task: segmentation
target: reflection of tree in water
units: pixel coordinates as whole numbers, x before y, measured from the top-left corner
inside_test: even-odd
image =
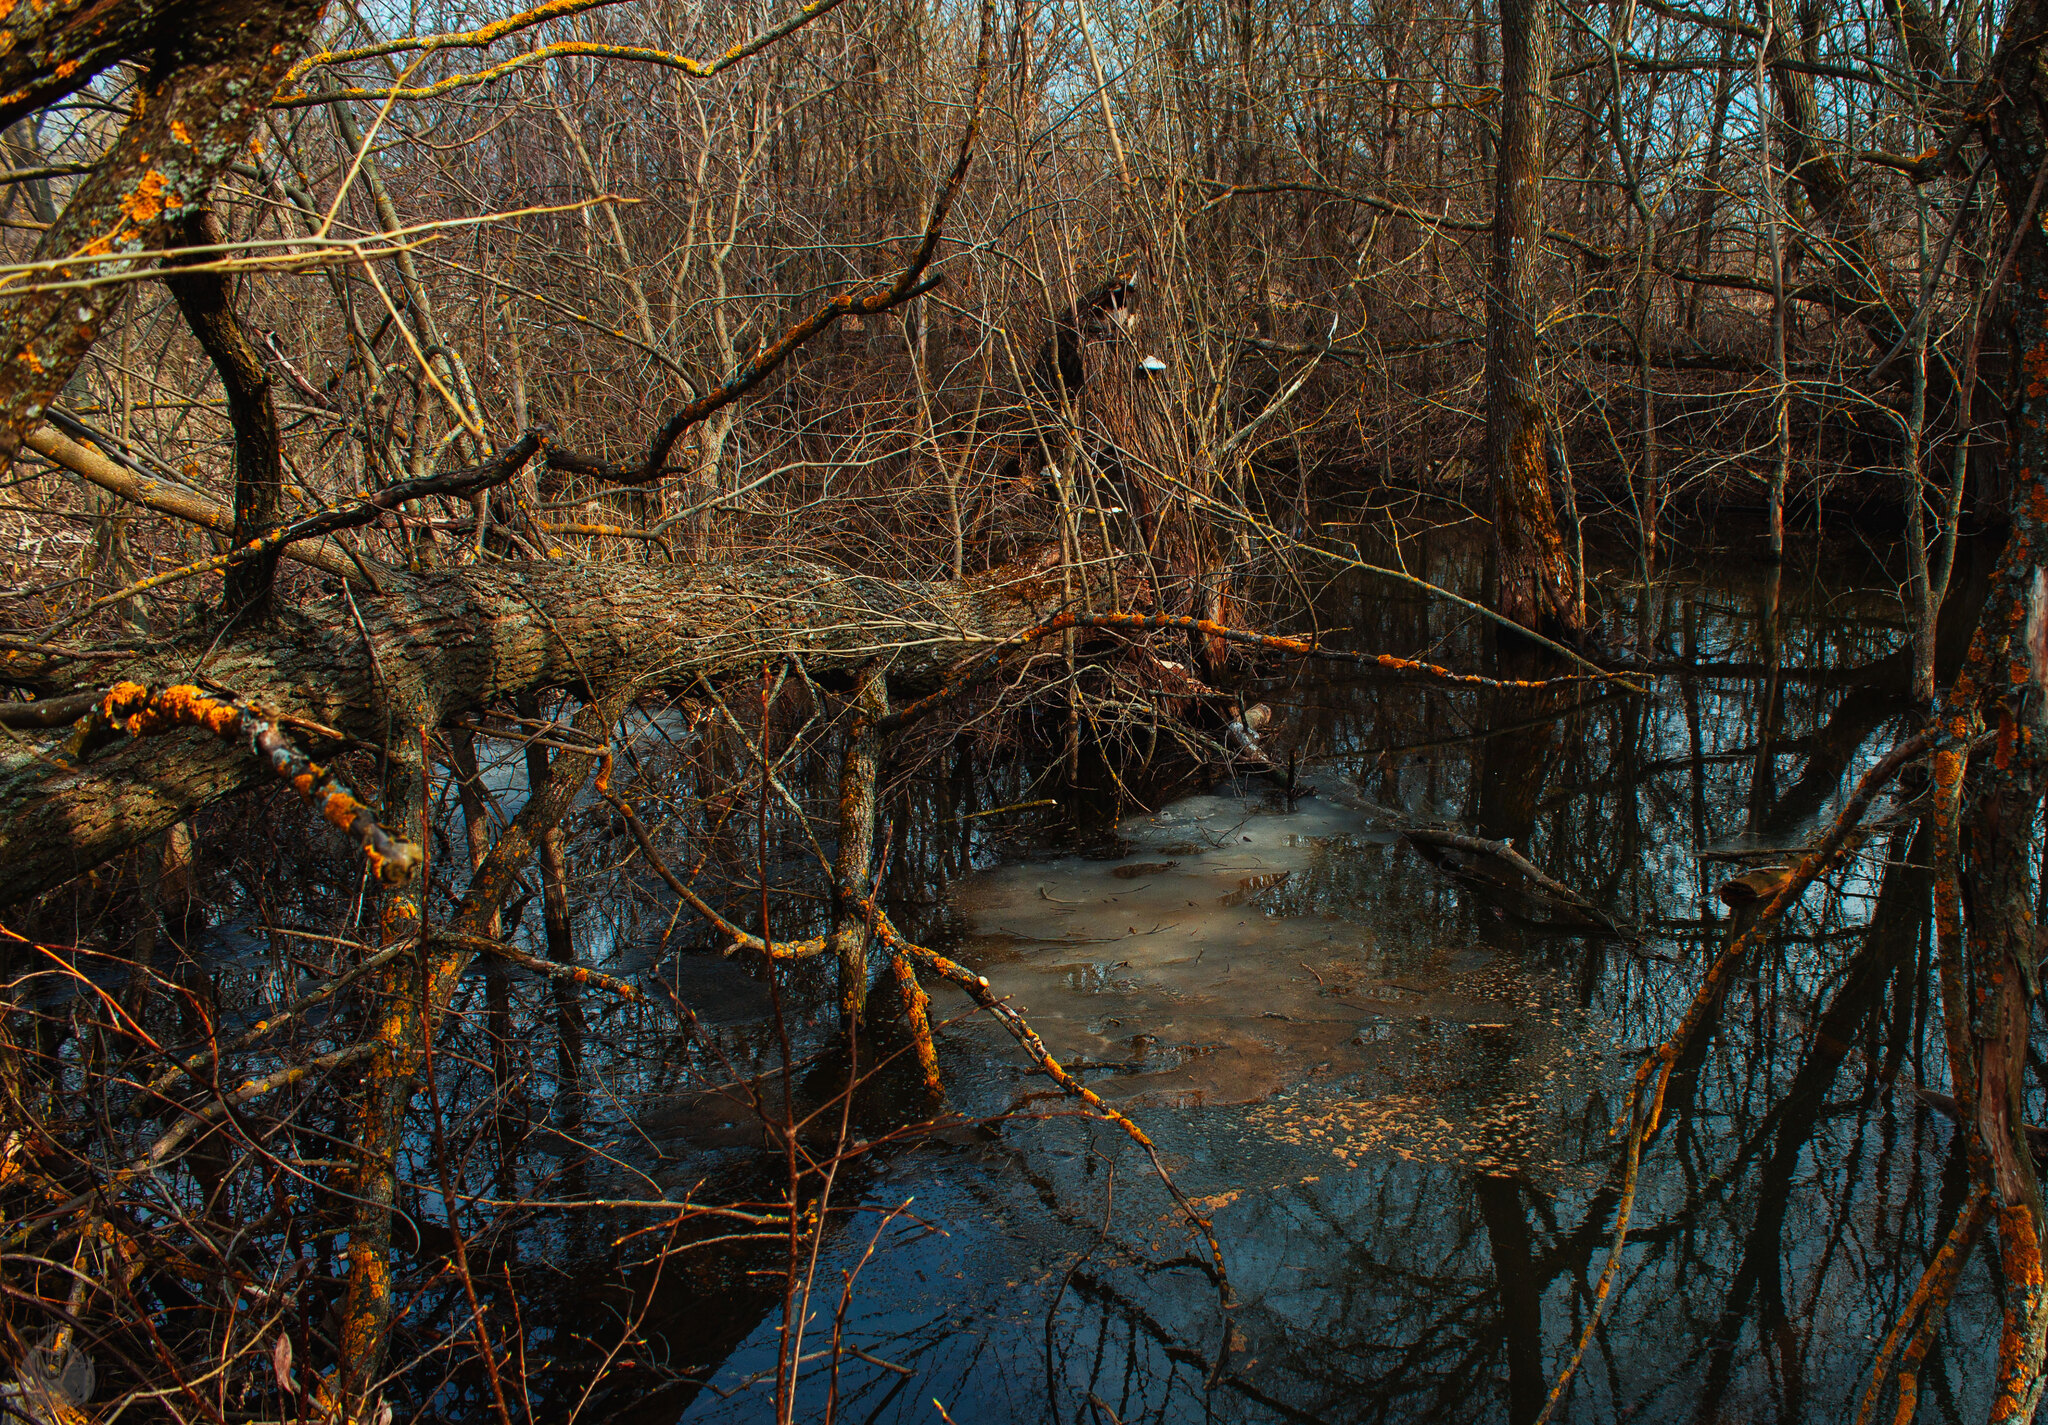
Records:
[[[1619,1294],[1581,1376],[1569,1418],[1841,1419],[1861,1394],[1871,1347],[1891,1325],[1967,1190],[1948,1126],[1910,1094],[1940,1052],[1923,986],[1928,969],[1928,839],[1918,817],[1904,817],[1792,915],[1675,1078],[1662,1136],[1669,1149],[1645,1170]],[[1881,624],[1804,604],[1792,579],[1741,608],[1696,589],[1670,612],[1676,655],[1743,670],[1684,679],[1680,698],[1595,704],[1501,735],[1415,737],[1393,708],[1325,688],[1313,725],[1331,743],[1366,755],[1365,787],[1385,803],[1466,806],[1487,835],[1514,840],[1561,880],[1605,891],[1693,964],[1725,934],[1712,887],[1730,868],[1689,854],[1733,838],[1796,843],[1871,754],[1900,706]],[[1568,1112],[1512,1120],[1525,1158],[1582,1164],[1580,1174],[1461,1170],[1457,1153],[1424,1162],[1371,1152],[1223,1210],[1219,1223],[1257,1264],[1258,1289],[1241,1284],[1251,1380],[1276,1417],[1343,1420],[1532,1419],[1588,1313],[1612,1226],[1620,1182],[1612,1099],[1596,1090]],[[1463,903],[1448,885],[1419,906],[1404,884],[1405,914],[1468,923],[1502,954],[1561,971],[1606,1038],[1609,1083],[1665,1034],[1692,990],[1686,970],[1642,964],[1609,946],[1549,939]],[[1951,1416],[1981,1410],[1984,1363],[1973,1349],[1927,1362],[1923,1401]],[[1517,1034],[1489,1084],[1483,1054],[1468,1057],[1462,1087],[1500,1101],[1524,1086],[1534,1042]],[[1944,1340],[1980,1343],[1989,1304],[1977,1276],[1966,1277]],[[1178,1396],[1115,1418],[1181,1419],[1198,1401],[1193,1371]],[[1413,767],[1372,750],[1429,741],[1425,756],[1459,766]],[[1475,1108],[1451,1136],[1467,1147],[1484,1137],[1485,1112]],[[1490,724],[1543,717],[1496,694]],[[1101,1304],[1136,1319],[1144,1293]],[[1812,671],[1873,666],[1869,682]],[[1531,1131],[1553,1135],[1555,1151],[1530,1153]],[[1231,1417],[1265,1418],[1242,1396]],[[1417,1108],[1449,1114],[1448,1093]],[[1110,1327],[1075,1327],[1093,1341]]]
[[[851,1311],[858,1348],[911,1374],[848,1355],[840,1379],[849,1418],[924,1419],[927,1400],[1002,1402],[977,1418],[1447,1420],[1528,1420],[1587,1317],[1620,1192],[1613,1091],[1685,1007],[1698,967],[1728,930],[1713,889],[1730,864],[1695,860],[1700,848],[1797,843],[1889,735],[1896,706],[1881,610],[1816,604],[1788,570],[1770,634],[1767,598],[1719,583],[1660,587],[1672,696],[1649,701],[1589,690],[1443,696],[1382,678],[1303,679],[1271,690],[1313,779],[1341,772],[1374,802],[1499,837],[1632,923],[1677,964],[1635,957],[1614,942],[1554,934],[1432,870],[1390,837],[1335,839],[1257,908],[1292,919],[1338,913],[1372,931],[1357,953],[1359,981],[1402,981],[1453,1007],[1424,1022],[1407,1007],[1333,998],[1383,1035],[1348,1062],[1243,1111],[1146,1115],[1185,1185],[1214,1210],[1238,1287],[1240,1348],[1214,1393],[1215,1296],[1167,1203],[1107,1137],[1069,1158],[1077,1126],[1014,1121],[995,1143],[968,1131],[850,1165],[824,1232],[825,1277],[860,1258],[885,1212],[912,1195],[957,1236],[943,1250],[918,1221],[897,1220]],[[1660,1153],[1645,1174],[1618,1300],[1576,1386],[1571,1418],[1838,1419],[1960,1200],[1947,1126],[1908,1094],[1939,1059],[1926,1000],[1926,847],[1908,815],[1788,918],[1676,1085]],[[656,964],[697,1020],[495,966],[468,981],[435,1072],[463,1190],[489,1199],[772,1202],[781,1190],[746,1080],[779,1112],[781,1032],[767,981],[739,974],[627,857],[630,843],[599,807],[572,817],[565,852],[585,961],[625,975]],[[646,1212],[504,1209],[481,1202],[456,1214],[487,1311],[521,1310],[538,1412],[572,1404],[619,1339],[631,1338],[637,1376],[614,1375],[600,1404],[643,1418],[751,1419],[765,1391],[742,1389],[779,1314],[784,1246],[773,1228],[711,1218],[650,1238]],[[981,866],[1030,851],[971,813],[1035,797],[1032,767],[1000,744],[963,739],[918,763],[893,806],[891,913],[943,942],[957,915],[947,889]],[[1356,585],[1331,589],[1326,621],[1357,641],[1481,667],[1490,636],[1433,608]],[[745,760],[711,738],[637,748],[636,795],[695,808],[675,847],[710,828]],[[699,884],[732,899],[793,881],[806,856],[797,817],[769,798],[766,847],[708,859]],[[1983,1373],[1971,1335],[1991,1311],[1976,1266],[1924,1377],[1923,1400],[1971,1413]],[[801,1113],[833,1093],[816,1012],[827,984],[800,969],[778,983],[802,1068],[791,1084]],[[426,1261],[454,1250],[429,1135],[404,1142],[405,1217]],[[957,1107],[977,1114],[1009,1107],[1021,1085],[958,1028],[947,1033]],[[316,924],[351,893],[283,852],[250,897]],[[460,1288],[443,1273],[400,1326],[422,1342],[465,1319]],[[194,999],[225,1015],[264,1001],[255,968],[193,982]],[[805,798],[829,797],[835,767],[825,748],[796,747],[781,774]],[[1008,1325],[981,1331],[915,1275],[939,1259],[949,1296],[982,1294]],[[426,1381],[455,1414],[489,1409],[480,1371]],[[301,1158],[329,1157],[346,1125],[309,1116],[291,1125]],[[537,882],[507,915],[547,948],[547,889]],[[1454,579],[1461,551],[1448,545],[1427,571]],[[334,1277],[330,1240],[307,1245],[317,1271]],[[441,865],[464,859],[452,818]],[[880,1106],[853,1134],[888,1132]]]

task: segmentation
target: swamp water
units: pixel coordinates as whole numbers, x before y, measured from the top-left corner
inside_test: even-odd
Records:
[[[1132,1141],[1034,1076],[1011,1039],[941,984],[932,991],[954,1125],[910,1136],[871,1113],[845,1124],[860,1150],[835,1175],[809,1280],[795,1418],[891,1422],[1532,1421],[1585,1325],[1613,1229],[1622,1173],[1617,1091],[1676,1023],[1732,919],[1716,888],[1804,840],[1907,725],[1902,626],[1889,584],[1839,551],[1774,571],[1715,556],[1662,575],[1647,596],[1619,573],[1603,589],[1610,643],[1648,650],[1647,698],[1587,685],[1465,692],[1311,665],[1236,692],[1276,710],[1265,738],[1308,796],[1223,772],[1114,819],[1029,769],[962,752],[899,797],[887,898],[904,930],[985,974],[1079,1076],[1144,1127],[1179,1187],[1214,1222],[1237,1303],[1226,1327],[1205,1249]],[[1938,1010],[1928,997],[1928,886],[1915,815],[1887,802],[1861,856],[1809,893],[1729,995],[1704,1063],[1680,1084],[1645,1162],[1616,1296],[1557,1419],[1603,1421],[1852,1420],[1870,1361],[1952,1218],[1966,1181],[1950,1124],[1915,1091],[1943,1088]],[[453,1138],[479,1159],[464,1190],[490,1200],[772,1200],[783,1160],[729,1080],[814,1056],[831,1039],[830,977],[772,988],[715,949],[589,805],[572,827],[579,955],[610,974],[672,983],[695,1017],[685,1030],[667,1005],[584,995],[572,1053],[557,1043],[558,992],[526,971],[481,966],[462,987],[463,1027],[438,1059]],[[665,1262],[646,1207],[517,1210],[485,1273],[516,1284],[532,1418],[714,1422],[773,1420],[787,1245],[715,1222]],[[1356,580],[1327,589],[1316,612],[1328,642],[1508,675],[1483,625],[1403,588]],[[1981,1419],[1993,1357],[1999,1288],[1973,1260],[1921,1377],[1921,1419]],[[1537,902],[1425,858],[1401,832],[1422,826],[1507,841],[1629,931],[1591,935]],[[259,935],[209,932],[221,990],[255,1014],[281,994]],[[490,1415],[477,1372],[437,1373],[409,1392],[424,1419]],[[1469,593],[1482,571],[1473,541],[1442,537],[1409,546],[1415,573]],[[408,1144],[409,1211],[425,1239],[445,1212],[429,1142]],[[656,718],[620,758],[637,796],[661,796],[658,749],[679,727]],[[782,775],[826,812],[836,769],[824,753]],[[523,777],[513,752],[485,777],[509,813]],[[454,864],[462,827],[446,786],[440,866]],[[539,954],[537,905],[508,932]],[[795,855],[770,880],[810,885]],[[1054,811],[987,813],[1054,795]]]
[[[839,1365],[806,1363],[796,1418],[895,1421],[1530,1421],[1585,1325],[1610,1241],[1621,1178],[1617,1090],[1679,1018],[1730,920],[1715,888],[1805,838],[1905,726],[1897,605],[1869,573],[1723,566],[1672,572],[1645,601],[1615,587],[1610,639],[1633,642],[1648,619],[1655,697],[1570,691],[1460,693],[1310,669],[1261,689],[1316,795],[1291,797],[1258,778],[1219,784],[1054,846],[986,840],[931,881],[925,938],[989,977],[1069,1066],[1147,1130],[1178,1184],[1214,1222],[1237,1301],[1226,1368],[1214,1371],[1224,1329],[1204,1251],[1140,1154],[1114,1126],[1074,1116],[997,1029],[936,988],[952,1108],[973,1116],[1028,1104],[997,1131],[878,1153],[818,1261],[804,1353],[826,1350],[847,1276]],[[1873,1355],[1951,1219],[1963,1184],[1950,1125],[1914,1092],[1941,1085],[1938,1014],[1927,998],[1927,880],[1906,814],[1847,870],[1814,888],[1728,998],[1712,1049],[1647,1155],[1616,1298],[1558,1418],[1591,1421],[1851,1420]],[[1445,874],[1398,835],[1402,825],[1447,826],[1512,843],[1635,932],[1635,940],[1561,930],[1524,901]],[[1486,667],[1486,634],[1396,589],[1353,584],[1320,611],[1346,645]],[[1973,1264],[1922,1382],[1922,1419],[1981,1416],[1998,1312],[1996,1286]],[[771,1419],[780,1296],[709,1369],[683,1420]],[[1476,581],[1477,558],[1455,546],[1422,573],[1454,588]]]

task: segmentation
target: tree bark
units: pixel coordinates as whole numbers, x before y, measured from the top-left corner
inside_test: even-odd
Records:
[[[145,18],[136,34],[117,41],[113,54],[94,49],[87,63],[103,65],[139,52],[146,40],[162,41],[128,123],[35,250],[37,259],[97,258],[54,269],[36,290],[9,302],[0,330],[0,452],[10,456],[72,376],[129,289],[118,280],[144,260],[138,254],[169,247],[186,214],[203,204],[216,178],[243,153],[257,117],[318,24],[325,0],[233,0],[217,6],[112,6],[116,19]],[[46,82],[67,93],[79,73],[64,59],[45,76],[22,75],[22,88],[39,93]],[[17,89],[0,102],[0,124],[22,115],[8,105],[20,97]],[[100,29],[88,16],[72,16],[80,30]],[[95,279],[113,283],[79,288],[63,284]],[[14,68],[11,55],[0,61],[0,74]]]
[[[221,377],[235,443],[232,541],[241,546],[260,539],[279,524],[284,481],[283,452],[269,370],[247,335],[233,308],[230,282],[221,272],[179,270],[205,258],[199,257],[173,267],[165,280],[187,323]],[[224,599],[229,609],[259,616],[269,612],[271,587],[279,555],[273,552],[227,570]],[[182,225],[185,242],[194,247],[219,246],[223,236],[210,210],[197,207]]]
[[[2041,643],[2044,566],[2048,566],[2048,235],[2032,219],[2032,199],[2048,132],[2048,0],[2019,0],[2008,13],[1985,89],[1998,97],[1982,119],[1982,134],[2016,236],[2007,295],[2016,372],[2010,411],[2011,529],[1965,662],[1935,710],[1945,740],[1936,762],[1937,815],[1935,848],[1951,1075],[1974,1124],[1973,1167],[1994,1201],[2006,1298],[1996,1388],[1988,1417],[1995,1422],[2031,1420],[2042,1395],[2048,1311],[2041,1256],[2048,1211],[2023,1122],[2030,1002],[2037,991],[2038,957],[2031,889],[2032,831],[2047,774],[2041,752],[2048,735],[2039,688],[2048,682],[2048,650]],[[1995,730],[1993,745],[1971,756],[1965,745],[1981,730]]]
[[[564,838],[560,825],[551,826],[539,836],[537,858],[542,884],[543,925],[549,961],[570,967],[576,963],[574,925],[569,901]],[[584,1020],[579,986],[571,979],[555,978],[549,983],[556,1014],[557,1103],[573,1110],[580,1095]],[[550,765],[550,751],[537,743],[529,743],[525,755],[529,796],[540,796],[546,787]],[[520,700],[521,715],[531,718],[539,717],[539,700],[530,697]],[[487,933],[495,937],[499,933],[495,925]]]
[[[463,941],[480,935],[494,923],[519,871],[532,859],[540,841],[568,811],[599,764],[596,753],[564,752],[551,760],[547,776],[479,864],[446,930],[451,939],[436,939],[419,915],[424,877],[387,901],[384,925],[386,943],[417,932],[423,936],[420,956],[395,960],[377,979],[368,1037],[372,1053],[355,1116],[353,1136],[361,1160],[351,1182],[352,1211],[348,1251],[350,1269],[342,1316],[342,1373],[346,1400],[366,1417],[385,1361],[395,1303],[390,1265],[392,1215],[397,1199],[397,1161],[405,1124],[424,1059],[474,953]],[[592,739],[606,738],[638,687],[624,677],[610,685],[575,717],[572,726]],[[405,811],[416,817],[418,783]],[[403,740],[393,751],[410,750]]]
[[[1537,368],[1537,265],[1542,249],[1546,163],[1544,131],[1553,51],[1552,23],[1548,0],[1503,0],[1501,7],[1502,69],[1495,214],[1487,304],[1487,447],[1492,496],[1497,609],[1522,624],[1546,633],[1575,633],[1583,626],[1550,491],[1546,444],[1547,419]]]
[[[834,872],[834,916],[831,945],[840,975],[840,1027],[850,1049],[855,1045],[865,1016],[868,985],[867,949],[872,927],[858,905],[873,893],[871,884],[882,750],[875,724],[890,712],[885,670],[878,662],[862,669],[857,681],[855,718],[846,735],[840,791],[838,844]]]

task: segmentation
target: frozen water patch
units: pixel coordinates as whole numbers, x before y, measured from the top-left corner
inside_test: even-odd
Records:
[[[1262,1105],[1250,1121],[1281,1140],[1347,1157],[1376,1149],[1486,1169],[1508,1162],[1507,1140],[1591,1088],[1579,1070],[1598,1063],[1587,1027],[1552,969],[1497,952],[1432,872],[1367,815],[1321,797],[1285,804],[1211,795],[1188,799],[1119,827],[1127,854],[1108,860],[1075,856],[1000,867],[959,883],[953,902],[972,929],[960,951],[1027,1015],[1052,1052],[1107,1098],[1128,1106],[1204,1107]]]

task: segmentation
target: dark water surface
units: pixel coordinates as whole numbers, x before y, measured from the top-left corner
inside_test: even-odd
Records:
[[[1025,1117],[864,1156],[842,1178],[812,1280],[798,1418],[892,1421],[1418,1421],[1529,1421],[1585,1324],[1614,1223],[1622,1156],[1610,1130],[1626,1078],[1675,1023],[1730,923],[1716,886],[1772,859],[1738,853],[1798,844],[1907,725],[1898,605],[1879,575],[1834,556],[1772,570],[1714,557],[1662,576],[1646,600],[1619,575],[1607,585],[1611,641],[1646,647],[1663,668],[1648,699],[1584,688],[1470,693],[1311,671],[1253,691],[1279,710],[1269,741],[1293,751],[1316,795],[1291,799],[1261,779],[1232,780],[1058,840],[999,835],[959,816],[1033,789],[968,772],[930,790],[902,837],[901,914],[1021,1006],[1055,1053],[1145,1126],[1182,1189],[1213,1217],[1238,1303],[1227,1367],[1212,1379],[1225,1328],[1201,1246],[1128,1139],[1043,1092],[1007,1037],[937,990],[953,1109],[992,1115],[1032,1095]],[[1913,809],[1888,802],[1862,855],[1810,893],[1729,997],[1705,1063],[1680,1089],[1644,1167],[1618,1295],[1559,1418],[1590,1421],[1850,1420],[1873,1355],[1951,1219],[1964,1182],[1949,1123],[1914,1092],[1942,1086],[1936,1011],[1927,997],[1928,887]],[[694,1281],[713,1294],[644,1324],[705,1389],[656,1391],[622,1419],[769,1420],[782,1314],[773,1252]],[[1544,909],[1452,879],[1397,835],[1412,823],[1504,839],[1640,933],[1640,946],[1540,924]],[[1401,588],[1354,582],[1319,610],[1348,645],[1482,669],[1497,658],[1486,630]],[[1973,1263],[1922,1382],[1922,1419],[1981,1417],[1999,1306],[1995,1284]],[[618,1151],[678,1189],[752,1149],[705,1150],[701,1110],[664,1124],[658,1092],[627,1107],[642,1133]],[[734,1044],[761,1048],[768,1005],[739,994],[698,1008]],[[1477,582],[1477,553],[1454,542],[1417,571],[1454,588]],[[611,1230],[584,1229],[558,1244],[570,1295],[579,1248],[604,1273]]]
[[[1237,1305],[1226,1324],[1205,1250],[1128,1137],[1062,1099],[956,991],[932,985],[953,1114],[939,1131],[902,1134],[908,1101],[834,1099],[831,987],[822,965],[769,982],[707,941],[595,802],[571,818],[579,954],[613,975],[671,983],[695,1015],[586,992],[580,1009],[527,971],[479,966],[436,1065],[463,1225],[486,1296],[514,1284],[532,1419],[773,1420],[788,1234],[730,1217],[668,1233],[661,1201],[774,1203],[787,1172],[759,1117],[810,1113],[805,1152],[863,1143],[807,1208],[827,1224],[801,1268],[798,1419],[895,1422],[1532,1421],[1585,1325],[1616,1220],[1623,1156],[1612,1129],[1621,1087],[1676,1023],[1732,922],[1716,888],[1805,840],[1910,723],[1894,586],[1850,548],[1769,569],[1716,553],[1686,556],[1646,594],[1624,569],[1601,581],[1607,638],[1656,664],[1647,698],[1590,685],[1463,692],[1311,665],[1237,692],[1276,710],[1266,741],[1310,796],[1218,769],[1114,815],[1110,769],[1082,763],[1079,790],[999,744],[927,747],[891,808],[890,912],[907,930],[987,975],[1079,1075],[1144,1126],[1181,1189],[1214,1220]],[[1617,1296],[1557,1419],[1596,1421],[1851,1420],[1873,1355],[1952,1220],[1966,1182],[1950,1123],[1916,1091],[1945,1087],[1930,979],[1928,882],[1916,808],[1885,801],[1857,858],[1811,890],[1731,992],[1698,1072],[1682,1077],[1644,1165]],[[1316,614],[1329,642],[1518,677],[1555,671],[1502,654],[1486,626],[1407,587],[1356,579],[1325,590]],[[1965,1273],[1921,1382],[1921,1420],[1982,1418],[2000,1295],[1979,1259]],[[1549,906],[1447,874],[1401,835],[1423,826],[1507,841],[1636,935],[1588,934]],[[652,825],[717,793],[744,766],[667,715],[640,728],[618,774]],[[208,932],[219,992],[254,1016],[290,992],[293,973],[259,934]],[[799,821],[769,801],[786,859],[770,866],[780,935],[815,931],[824,913]],[[490,1417],[481,1374],[432,1356],[394,1392],[421,1418]],[[407,1144],[405,1208],[428,1262],[446,1248],[442,1164],[424,1131]],[[1477,542],[1448,536],[1406,545],[1412,571],[1469,593],[1483,573]],[[816,736],[779,773],[823,827],[834,803],[836,747]],[[445,1273],[407,1307],[416,1350],[465,1329]],[[503,744],[485,776],[509,815],[525,773]],[[461,820],[445,784],[437,867],[460,865]],[[537,901],[506,932],[540,953]],[[761,868],[745,859],[706,872],[740,890]]]
[[[955,990],[932,984],[951,1115],[933,1130],[893,1069],[851,1105],[839,1089],[830,967],[813,960],[776,978],[728,957],[646,866],[607,805],[588,798],[567,821],[578,955],[651,993],[628,1000],[479,962],[434,1053],[438,1131],[420,1107],[401,1162],[406,1298],[394,1347],[398,1419],[497,1419],[452,1268],[448,1193],[524,1419],[771,1421],[791,1249],[785,1228],[734,1214],[674,1223],[676,1201],[777,1212],[790,1155],[761,1123],[803,1117],[797,1152],[840,1162],[825,1193],[811,1176],[792,1318],[802,1324],[795,1419],[893,1422],[1532,1421],[1588,1321],[1621,1200],[1620,1090],[1675,1025],[1736,917],[1716,891],[1804,842],[1911,723],[1895,586],[1854,546],[1770,568],[1717,552],[1687,553],[1646,592],[1624,568],[1601,579],[1606,640],[1650,660],[1647,697],[1587,683],[1475,692],[1310,664],[1232,691],[1275,710],[1266,743],[1306,796],[1219,765],[1162,789],[1168,757],[1083,763],[1072,782],[1004,737],[926,735],[897,746],[886,895],[901,926],[987,976],[1071,1068],[1148,1132],[1178,1186],[1214,1222],[1237,1305],[1226,1320],[1204,1246],[1128,1136],[1059,1095]],[[1846,868],[1814,885],[1733,987],[1696,1071],[1681,1075],[1644,1164],[1616,1297],[1557,1418],[1561,1421],[1852,1421],[1872,1358],[1953,1219],[1968,1182],[1951,1123],[1920,1092],[1946,1088],[1930,971],[1928,855],[1909,773]],[[830,836],[839,764],[829,713],[797,699],[771,728],[785,802],[748,783],[747,732],[715,735],[705,704],[644,719],[621,744],[616,777],[678,867],[695,868],[705,821],[725,826],[698,883],[753,927],[765,872],[779,936],[813,934],[826,916],[810,835]],[[315,844],[298,803],[280,795],[259,853],[213,874],[254,902],[197,946],[223,1034],[238,1032],[348,959],[330,936],[375,919],[354,865]],[[1324,589],[1315,616],[1327,642],[1509,677],[1548,676],[1460,610],[1395,583],[1355,578]],[[1920,1383],[1920,1420],[1980,1420],[1987,1406],[2001,1296],[1980,1255],[1968,1264]],[[1508,842],[1629,932],[1588,931],[1584,918],[1419,852],[1404,832],[1434,828]],[[313,1185],[346,1161],[347,1107],[326,1095],[265,1141]],[[303,1273],[306,1329],[331,1340],[345,1242],[325,1229],[277,1247]],[[1411,571],[1469,594],[1483,574],[1478,541],[1443,534],[1404,545]],[[463,819],[440,780],[431,916],[461,891]],[[490,742],[483,779],[507,817],[527,775],[517,744]],[[206,1159],[154,1189],[186,1215],[207,1206]],[[531,886],[508,909],[506,936],[546,952]],[[211,1204],[221,1220],[272,1221],[261,1183]],[[320,1012],[298,1049],[348,1042],[354,1017]],[[147,1147],[159,1123],[108,1133],[110,1162]],[[41,976],[54,1024],[83,977]],[[207,1026],[159,1010],[159,1032],[189,1047]],[[116,955],[88,962],[120,992]],[[1115,811],[1118,778],[1144,803]]]

